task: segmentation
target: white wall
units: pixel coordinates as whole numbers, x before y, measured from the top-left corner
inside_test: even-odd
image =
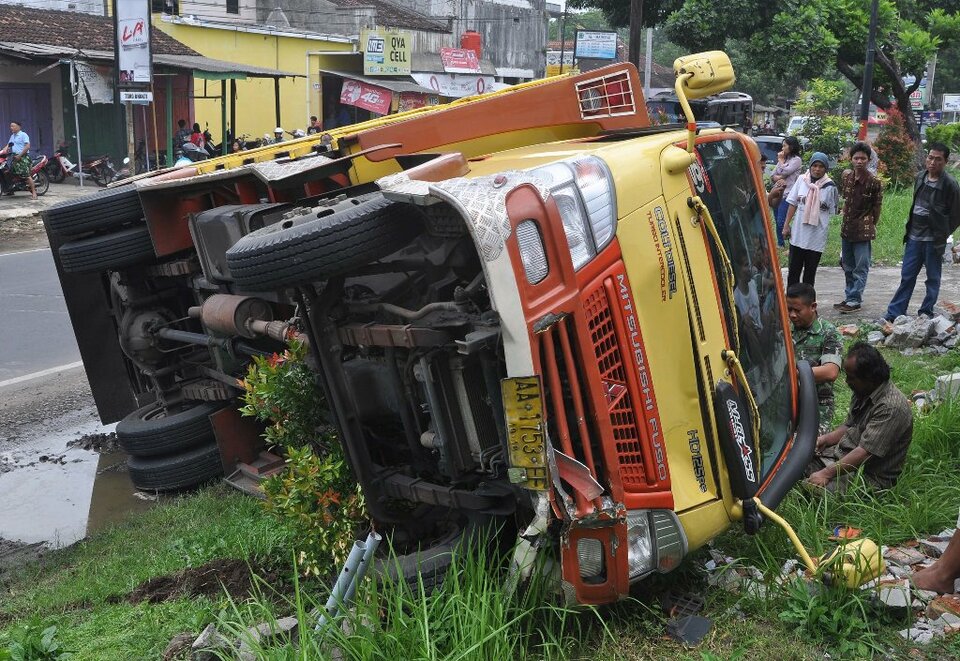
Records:
[[[75,11],[97,15],[105,15],[104,6],[104,0],[0,0],[0,4],[7,5],[21,5],[32,8],[53,10],[70,11]]]

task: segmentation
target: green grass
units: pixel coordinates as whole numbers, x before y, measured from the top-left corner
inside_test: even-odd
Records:
[[[260,502],[221,484],[158,506],[68,549],[48,554],[41,563],[22,568],[10,586],[0,584],[0,651],[6,638],[22,624],[38,620],[45,626],[56,626],[64,648],[76,651],[75,659],[157,659],[172,636],[183,630],[199,631],[222,604],[206,599],[183,599],[157,604],[133,604],[117,601],[147,579],[200,565],[217,558],[238,558],[266,564],[286,561],[290,545],[272,517],[264,512]]]
[[[640,584],[629,601],[597,609],[567,609],[543,594],[542,585],[511,595],[503,589],[503,577],[479,551],[466,554],[440,592],[430,596],[401,584],[377,588],[369,581],[360,592],[351,635],[332,629],[322,636],[314,634],[311,610],[324,601],[329,586],[319,583],[298,584],[291,566],[293,542],[255,500],[219,485],[159,506],[72,548],[49,554],[40,565],[25,568],[11,584],[0,586],[0,659],[12,638],[35,637],[52,625],[61,648],[76,652],[74,659],[157,659],[171,638],[183,631],[197,633],[213,621],[223,633],[239,637],[250,625],[293,614],[300,618],[300,647],[283,640],[253,646],[260,659],[327,659],[332,645],[339,647],[346,659],[690,659],[784,659],[861,658],[881,653],[901,659],[910,648],[895,633],[911,624],[875,609],[867,596],[836,588],[812,592],[804,585],[777,586],[780,565],[795,554],[783,532],[769,523],[753,538],[734,528],[715,542],[719,549],[764,572],[768,591],[764,597],[708,588],[697,561],[705,557],[702,551],[676,571]],[[954,526],[960,501],[960,406],[959,402],[916,415],[914,437],[905,471],[894,489],[879,495],[858,487],[842,498],[793,490],[779,508],[811,551],[818,554],[832,548],[828,534],[837,524],[855,525],[879,543],[892,544]],[[234,601],[227,597],[179,599],[155,604],[130,604],[122,598],[144,580],[218,558],[240,558],[277,568],[286,579],[277,590],[264,584],[251,599]],[[706,596],[705,614],[715,626],[699,647],[690,650],[664,637],[664,617],[657,603],[657,593],[667,587],[690,590]],[[905,393],[932,387],[936,375],[960,369],[960,351],[941,356],[907,356],[885,351],[896,383]],[[957,658],[960,654],[959,636],[925,647],[920,658]],[[838,421],[850,403],[847,387],[838,383]]]

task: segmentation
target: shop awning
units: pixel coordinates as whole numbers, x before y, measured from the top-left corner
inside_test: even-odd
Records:
[[[436,95],[438,91],[421,86],[411,80],[394,77],[384,77],[364,76],[353,72],[324,69],[319,69],[320,73],[359,81],[369,85],[373,85],[385,88],[395,92],[409,92]]]

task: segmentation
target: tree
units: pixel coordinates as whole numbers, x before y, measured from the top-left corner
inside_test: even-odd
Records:
[[[649,22],[662,21],[671,40],[691,50],[723,49],[733,40],[755,71],[772,78],[812,79],[821,75],[828,69],[836,69],[859,89],[862,84],[863,64],[869,28],[870,0],[681,0],[677,2],[648,0],[644,7],[654,6]],[[919,130],[911,112],[909,95],[918,89],[928,61],[939,49],[951,46],[960,36],[960,4],[955,0],[880,0],[873,89],[865,91],[876,106],[885,110],[894,105],[903,114],[907,130],[914,140],[919,140]],[[629,0],[580,0],[603,11],[613,23],[629,6]]]

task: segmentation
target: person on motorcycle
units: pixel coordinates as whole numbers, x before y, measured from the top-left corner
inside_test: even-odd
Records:
[[[274,138],[273,143],[279,143],[283,142],[283,136],[284,130],[280,127],[276,127],[274,131]]]
[[[37,200],[37,197],[31,172],[31,161],[29,157],[30,139],[28,134],[22,130],[21,123],[13,120],[10,124],[11,135],[6,146],[0,151],[0,155],[9,155],[0,171],[0,187],[5,195],[11,196],[14,194],[13,183],[7,170],[11,172],[13,176],[23,178],[28,184],[33,200]]]
[[[205,149],[205,142],[203,134],[201,131],[199,123],[193,123],[193,131],[190,137],[189,141],[198,147],[202,150]]]

